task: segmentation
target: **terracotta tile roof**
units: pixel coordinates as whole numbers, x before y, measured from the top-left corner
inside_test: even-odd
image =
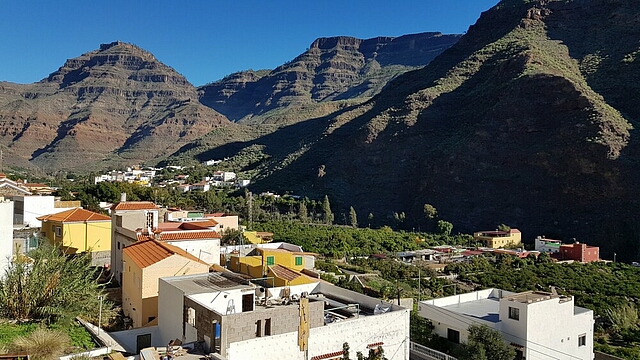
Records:
[[[207,219],[208,220],[181,222],[169,221],[162,223],[158,223],[158,229],[165,231],[172,230],[209,230],[209,228],[214,227],[218,224],[215,220]]]
[[[43,221],[70,222],[99,221],[111,221],[111,217],[107,216],[87,210],[80,208],[76,208],[57,213],[43,216],[37,218],[38,220]]]
[[[161,241],[184,240],[190,240],[213,239],[221,239],[222,236],[218,233],[214,231],[183,231],[179,232],[164,232],[160,233],[160,237]]]
[[[377,343],[372,343],[367,345],[368,350],[369,349],[373,348],[377,348],[385,344],[383,343],[385,342],[375,342]]]
[[[224,217],[225,215],[225,213],[213,213],[209,214],[205,214],[204,217]]]
[[[188,253],[184,250],[178,247],[151,239],[148,239],[143,241],[135,243],[124,248],[122,253],[126,253],[137,266],[141,268],[145,268],[149,266],[172,256],[177,255],[181,256],[193,261],[208,265],[207,263]]]
[[[312,357],[311,360],[322,360],[327,359],[336,358],[342,355],[343,355],[344,351],[336,351],[338,352],[334,352],[316,356]]]
[[[116,211],[121,210],[146,210],[159,209],[153,202],[145,201],[127,201],[125,202],[120,202],[112,206],[111,209]]]
[[[273,272],[275,276],[281,279],[283,279],[287,281],[291,281],[301,276],[300,274],[279,264],[274,265],[268,267]]]
[[[214,231],[165,231],[157,233],[159,242],[160,241],[192,240],[213,239],[221,239],[222,236],[218,233]],[[138,241],[144,241],[150,239],[157,239],[153,234],[140,233],[137,235]]]

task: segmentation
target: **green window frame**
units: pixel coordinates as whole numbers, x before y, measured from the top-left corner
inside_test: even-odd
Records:
[[[295,259],[295,265],[298,266],[302,266],[303,263],[302,256],[296,256]]]
[[[275,264],[275,260],[274,256],[267,256],[266,260],[268,267],[269,265],[273,265]]]

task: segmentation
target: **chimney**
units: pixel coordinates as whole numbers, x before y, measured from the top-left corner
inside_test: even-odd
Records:
[[[120,202],[126,202],[126,192],[122,192],[120,198]]]

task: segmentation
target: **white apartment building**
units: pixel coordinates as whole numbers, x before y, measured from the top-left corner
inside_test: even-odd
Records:
[[[383,347],[385,357],[391,360],[409,360],[409,309],[389,303],[326,283],[318,283],[285,287],[262,287],[248,281],[240,275],[228,272],[213,272],[206,274],[163,278],[159,279],[158,320],[157,335],[150,334],[152,343],[166,344],[171,339],[183,339],[183,342],[204,341],[206,349],[214,359],[227,360],[266,359],[315,360],[341,357],[344,342],[349,343],[352,359],[358,351],[366,355],[371,348]]]
[[[493,288],[474,292],[419,302],[419,315],[431,321],[435,333],[457,343],[465,343],[468,338],[468,327],[473,324],[484,324],[500,332],[507,343],[515,347],[519,358],[529,360],[542,360],[555,359],[562,360],[593,359],[593,332],[594,324],[593,311],[575,306],[573,297],[544,292],[534,291],[515,293]]]

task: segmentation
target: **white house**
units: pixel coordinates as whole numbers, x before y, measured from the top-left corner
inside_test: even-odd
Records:
[[[56,201],[54,196],[48,195],[17,195],[12,198],[14,205],[14,211],[13,220],[14,224],[32,227],[42,227],[42,222],[36,218],[46,215],[59,212],[81,206],[79,201]]]
[[[13,219],[14,203],[3,197],[0,197],[0,279],[4,277],[5,271],[8,267],[10,259],[13,254]]]
[[[561,240],[548,239],[542,236],[538,236],[535,240],[535,250],[540,252],[551,253],[558,253],[562,244]]]
[[[544,292],[534,291],[515,293],[493,288],[474,292],[419,302],[419,315],[431,321],[435,333],[456,343],[466,342],[468,338],[468,327],[473,324],[484,324],[500,332],[507,343],[515,347],[519,357],[529,360],[546,359],[572,360],[581,359],[593,359],[593,332],[594,324],[593,311],[575,306],[573,297]]]
[[[367,355],[370,348],[382,347],[389,360],[409,360],[409,309],[392,304],[326,283],[318,283],[285,287],[261,287],[236,274],[228,272],[213,272],[208,274],[161,278],[159,282],[158,316],[159,341],[151,338],[151,342],[167,343],[171,339],[182,339],[186,343],[193,341],[204,340],[206,349],[214,359],[236,360],[257,359],[266,359],[315,360],[341,357],[344,342],[349,344],[352,357],[358,350]]]

